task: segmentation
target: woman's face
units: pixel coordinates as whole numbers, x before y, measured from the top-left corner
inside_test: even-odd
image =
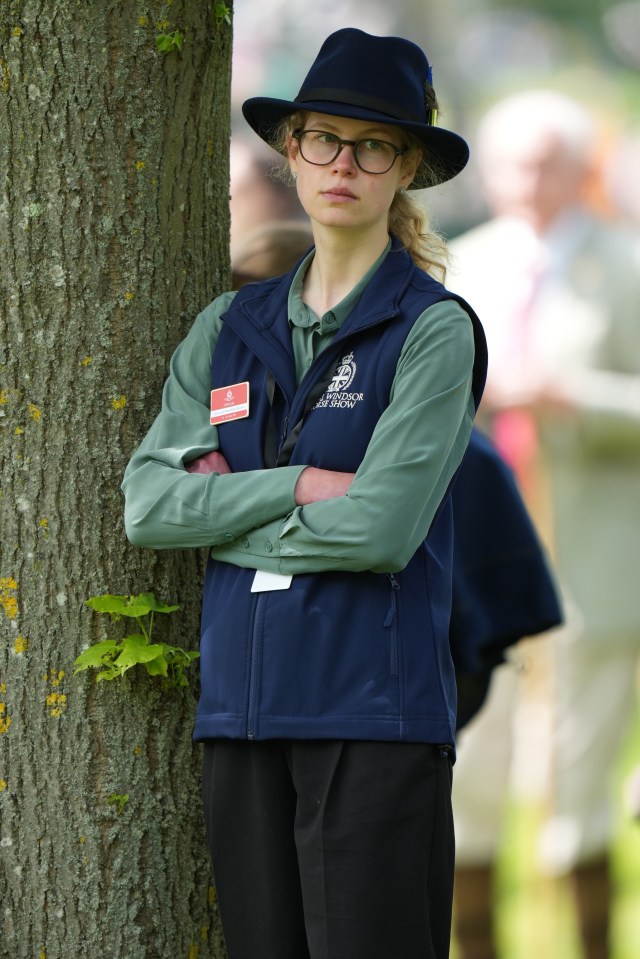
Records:
[[[381,174],[365,173],[356,163],[352,146],[343,146],[336,158],[327,165],[316,165],[306,161],[301,154],[298,141],[291,136],[288,145],[288,153],[291,170],[295,174],[299,198],[309,217],[323,226],[364,229],[378,227],[386,229],[389,209],[397,191],[408,186],[414,177],[420,158],[417,152],[397,157],[390,170]],[[382,140],[393,144],[401,151],[405,146],[401,130],[394,126],[310,112],[306,117],[303,129],[325,132],[344,140]]]

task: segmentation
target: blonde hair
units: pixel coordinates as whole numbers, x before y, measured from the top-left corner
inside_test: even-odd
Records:
[[[445,239],[431,226],[426,210],[405,191],[396,194],[389,210],[388,223],[389,231],[397,237],[416,265],[444,284],[449,255]],[[297,111],[285,118],[274,130],[270,141],[273,148],[283,157],[287,158],[288,144],[293,132],[303,126],[307,115],[304,111]],[[421,182],[436,185],[440,180],[437,168],[428,162],[419,139],[399,126],[409,152],[418,151],[423,155],[418,168]],[[280,162],[272,169],[272,175],[289,183],[294,183],[288,164]]]

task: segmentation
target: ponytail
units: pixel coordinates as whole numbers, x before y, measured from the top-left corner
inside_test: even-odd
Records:
[[[417,266],[442,283],[445,281],[449,255],[445,240],[430,226],[427,213],[421,205],[407,193],[397,193],[389,211],[388,230],[398,238]]]

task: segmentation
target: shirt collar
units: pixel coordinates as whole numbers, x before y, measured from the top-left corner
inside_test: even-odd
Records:
[[[288,298],[288,313],[290,325],[307,328],[316,326],[321,334],[333,332],[339,329],[358,303],[367,285],[386,257],[391,247],[391,237],[382,253],[352,290],[335,306],[320,317],[302,300],[302,292],[305,277],[315,254],[314,250],[310,251],[300,265],[295,275],[290,288]]]

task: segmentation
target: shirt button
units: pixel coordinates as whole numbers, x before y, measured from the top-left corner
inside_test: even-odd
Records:
[[[242,544],[245,549],[249,549],[250,543],[249,539],[245,536],[242,540]]]
[[[235,538],[233,534],[228,531],[224,533],[224,539],[228,541],[233,541]]]
[[[267,539],[265,545],[267,552],[272,552],[273,550],[273,544],[268,540]]]

